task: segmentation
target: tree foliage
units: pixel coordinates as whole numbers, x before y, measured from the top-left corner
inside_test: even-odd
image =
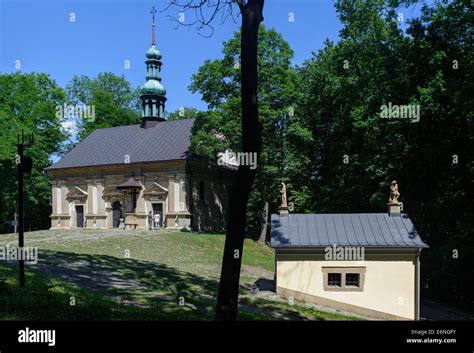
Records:
[[[397,10],[382,0],[354,1],[339,0],[336,5],[342,23],[341,40],[336,44],[327,41],[325,48],[308,60],[299,70],[302,84],[296,117],[311,130],[315,144],[291,144],[296,156],[310,155],[306,168],[288,169],[288,177],[292,182],[289,199],[295,199],[295,209],[317,212],[384,212],[388,194],[388,185],[393,178],[399,181],[405,211],[411,216],[423,238],[431,246],[422,255],[424,289],[429,295],[451,300],[460,300],[472,306],[473,293],[464,279],[474,276],[472,231],[474,217],[472,203],[473,158],[473,81],[472,14],[462,1],[438,2],[432,6],[424,5],[420,17],[409,22],[405,34],[397,22]],[[381,106],[389,104],[420,106],[420,119],[381,119]]]
[[[289,45],[278,32],[273,29],[267,30],[262,24],[259,30],[258,59],[258,77],[259,117],[262,127],[263,147],[260,156],[256,179],[250,196],[247,214],[247,231],[256,238],[261,226],[261,212],[266,201],[270,203],[275,211],[278,203],[278,186],[282,178],[285,161],[285,137],[290,118],[294,111],[292,104],[295,100],[298,80],[295,71],[291,65],[293,53]],[[241,151],[240,70],[239,64],[240,56],[240,32],[236,32],[232,38],[223,44],[223,59],[207,60],[193,76],[190,90],[201,94],[203,99],[208,105],[209,110],[197,118],[192,139],[192,148],[194,152],[213,160],[217,159],[218,153],[231,150],[237,153]]]
[[[422,255],[423,294],[473,306],[473,290],[466,279],[474,277],[473,210],[473,84],[473,13],[471,4],[465,0],[439,1],[422,7],[420,16],[401,26],[398,5],[410,5],[413,0],[337,0],[336,8],[343,27],[337,44],[326,40],[325,47],[298,67],[291,65],[293,53],[289,45],[277,31],[260,26],[258,37],[258,115],[263,143],[258,166],[247,209],[247,234],[255,237],[259,234],[265,202],[269,202],[271,214],[277,211],[280,181],[287,182],[288,200],[298,213],[346,212],[385,212],[390,180],[398,180],[405,211],[410,215],[423,238],[430,246]],[[0,176],[3,184],[0,196],[0,232],[12,231],[7,222],[12,220],[16,202],[16,135],[22,130],[35,133],[35,145],[25,153],[33,157],[33,173],[25,179],[26,199],[26,229],[49,228],[51,187],[43,169],[49,165],[51,154],[63,152],[66,135],[56,114],[56,107],[65,103],[95,105],[95,120],[80,121],[80,140],[97,128],[140,123],[138,92],[123,78],[110,73],[101,73],[95,78],[74,76],[65,92],[45,74],[0,74]],[[214,160],[225,150],[242,151],[241,52],[241,35],[238,31],[224,46],[222,59],[206,61],[192,79],[189,90],[200,93],[208,106],[207,112],[186,108],[169,114],[169,120],[195,117],[191,147],[193,152]],[[388,104],[420,106],[420,120],[381,118],[381,107]]]
[[[79,140],[82,140],[97,128],[105,128],[140,123],[140,106],[138,98],[139,94],[137,89],[133,89],[124,76],[118,76],[109,72],[105,72],[92,79],[87,76],[74,76],[66,88],[68,95],[70,104],[79,105],[93,106],[95,110],[95,114],[93,118],[81,119],[79,123]]]
[[[66,94],[50,77],[44,74],[0,74],[0,179],[2,183],[0,195],[0,233],[9,232],[14,230],[8,222],[13,220],[17,201],[17,166],[15,161],[17,152],[16,144],[18,135],[23,128],[25,134],[34,133],[34,145],[26,149],[25,155],[33,158],[33,166],[31,174],[26,174],[24,183],[25,195],[25,230],[32,230],[50,228],[49,216],[51,212],[49,204],[51,192],[51,187],[48,176],[42,171],[51,164],[49,159],[50,155],[61,150],[61,145],[66,137],[61,128],[61,120],[56,117],[56,106],[66,103]]]
[[[197,116],[201,113],[198,109],[191,107],[181,107],[176,110],[172,112],[167,114],[167,120],[171,121],[174,120],[197,118]]]
[[[281,180],[287,182],[289,202],[294,204],[294,213],[349,212],[385,212],[389,193],[389,183],[394,179],[399,182],[405,212],[410,215],[423,238],[431,247],[422,254],[422,283],[424,294],[450,301],[459,301],[472,306],[473,293],[465,279],[473,277],[474,247],[472,237],[474,214],[472,205],[473,155],[473,59],[472,32],[473,14],[466,1],[438,2],[422,6],[420,17],[411,20],[403,26],[399,21],[400,5],[410,5],[411,1],[392,1],[374,0],[360,1],[338,0],[335,5],[343,27],[337,44],[326,40],[325,47],[297,68],[291,66],[292,50],[275,30],[260,29],[259,52],[259,113],[262,124],[263,147],[255,184],[249,202],[247,235],[257,236],[264,200],[270,201],[270,212],[275,214],[279,202],[278,185]],[[215,159],[218,153],[227,150],[240,151],[239,70],[239,33],[224,44],[222,60],[206,61],[193,78],[190,90],[201,93],[210,108],[197,119],[192,145],[196,152]],[[420,107],[420,119],[381,118],[381,107],[387,104]]]

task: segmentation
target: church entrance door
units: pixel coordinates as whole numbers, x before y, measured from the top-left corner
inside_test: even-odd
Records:
[[[77,205],[79,206],[75,206],[76,212],[76,223],[78,228],[80,228],[84,227],[84,206],[82,205]]]
[[[118,228],[120,224],[120,218],[122,218],[121,204],[117,201],[115,201],[112,206],[113,210],[113,226],[114,228]]]
[[[159,223],[157,226],[161,228],[163,224],[163,203],[154,203],[152,204],[153,210],[153,215],[158,214],[159,214]]]

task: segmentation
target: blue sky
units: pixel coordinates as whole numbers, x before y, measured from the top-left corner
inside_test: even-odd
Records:
[[[202,109],[206,108],[199,94],[191,94],[187,89],[192,74],[196,72],[206,59],[213,59],[221,57],[222,42],[230,38],[240,25],[229,19],[223,24],[216,22],[214,34],[211,38],[203,38],[196,30],[183,27],[175,29],[176,25],[168,16],[179,17],[177,8],[161,12],[167,5],[168,1],[50,0],[43,1],[19,0],[0,0],[0,72],[15,72],[15,60],[21,60],[21,72],[44,72],[50,74],[63,88],[74,74],[96,76],[99,72],[110,71],[126,77],[134,87],[143,84],[145,80],[145,53],[151,42],[151,19],[150,10],[153,5],[157,8],[157,46],[163,55],[162,81],[168,92],[167,111],[173,111],[182,106],[192,106]],[[327,37],[336,41],[340,27],[332,2],[328,0],[298,0],[294,1],[274,0],[265,3],[265,25],[277,29],[291,45],[295,53],[294,63],[301,63],[311,55],[311,51],[318,51]],[[130,69],[124,69],[124,60],[130,60]],[[69,22],[70,13],[75,13],[75,22]],[[289,21],[289,12],[294,13],[294,22]],[[193,15],[187,14],[186,20],[191,20]]]
[[[43,72],[49,74],[62,88],[68,83],[74,74],[95,77],[99,72],[110,71],[119,75],[124,75],[135,87],[145,82],[145,53],[151,42],[151,19],[150,10],[153,5],[157,8],[157,46],[163,55],[162,81],[168,92],[167,111],[173,111],[183,106],[207,109],[199,94],[192,94],[187,90],[191,77],[206,59],[221,58],[222,43],[238,29],[239,21],[228,20],[223,24],[216,22],[214,35],[209,39],[199,35],[196,30],[183,27],[175,29],[176,25],[168,16],[179,17],[178,9],[173,8],[162,13],[169,1],[161,0],[0,0],[0,72],[15,72],[15,61],[20,60],[22,72]],[[279,31],[290,44],[295,54],[293,62],[298,65],[310,57],[312,52],[322,48],[326,38],[336,41],[341,27],[332,0],[267,0],[264,9],[264,24]],[[124,67],[125,60],[130,60],[130,70]],[[75,17],[75,22],[70,21],[71,12]],[[192,15],[188,13],[186,21],[192,20]],[[295,21],[290,21],[291,12]]]

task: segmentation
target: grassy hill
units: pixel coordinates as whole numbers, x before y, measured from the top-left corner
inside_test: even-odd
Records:
[[[173,231],[74,230],[26,232],[24,245],[39,248],[39,262],[35,265],[27,265],[27,288],[19,289],[17,282],[17,270],[14,264],[8,265],[0,264],[0,319],[130,319],[158,320],[163,319],[213,319],[224,241],[224,234],[201,234]],[[241,296],[239,319],[306,319],[329,320],[354,319],[334,313],[323,312],[301,305],[290,305],[285,301],[276,297],[271,300],[252,295],[255,281],[273,279],[274,262],[272,249],[251,240],[245,240],[241,278]],[[17,239],[14,234],[0,235],[0,246],[16,246]]]

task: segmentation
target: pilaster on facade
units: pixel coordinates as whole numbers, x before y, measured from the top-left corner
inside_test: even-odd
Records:
[[[115,188],[129,177],[131,170],[144,172],[133,174],[137,182],[143,187],[137,192],[135,217],[138,229],[148,229],[148,212],[162,212],[162,220],[164,228],[175,229],[187,229],[196,228],[205,223],[211,225],[218,223],[226,203],[221,199],[224,188],[218,187],[221,183],[214,179],[214,175],[209,175],[203,170],[196,171],[190,170],[184,162],[180,165],[162,165],[148,166],[139,169],[124,166],[120,172],[113,168],[96,171],[77,171],[54,175],[51,181],[52,193],[52,203],[51,228],[76,228],[82,224],[86,228],[99,229],[117,227],[116,219],[120,219],[119,227],[123,228],[124,216],[132,202],[132,197],[130,193]],[[206,198],[212,199],[212,205],[207,203],[201,203],[197,191],[200,181],[205,182]],[[201,226],[202,229],[210,229],[212,226]]]
[[[175,194],[175,181],[176,175],[174,174],[169,174],[167,175],[168,181],[168,211],[170,212],[174,212],[176,211]]]
[[[65,214],[69,214],[69,205],[66,197],[68,190],[65,180],[58,180],[59,192],[58,198],[59,204],[58,209],[58,213]]]

